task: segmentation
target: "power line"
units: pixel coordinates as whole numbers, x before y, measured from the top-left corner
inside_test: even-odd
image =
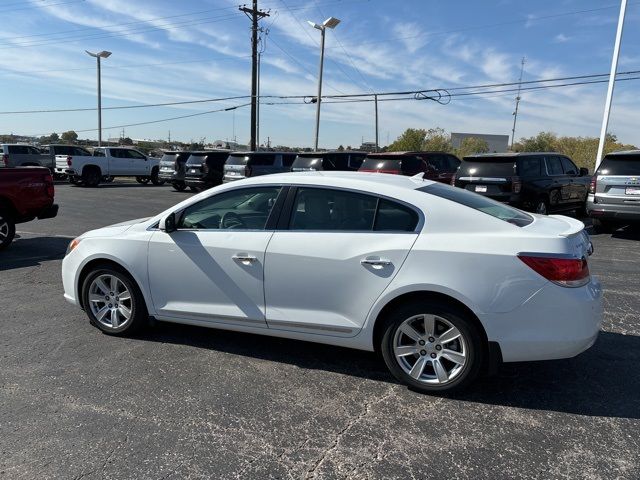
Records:
[[[0,10],[0,14],[4,13],[17,11],[24,10],[39,9],[45,7],[56,6],[83,2],[86,0],[68,0],[66,1],[58,2],[58,3],[38,5],[34,5],[18,8],[4,10]],[[7,6],[9,5],[4,5]]]

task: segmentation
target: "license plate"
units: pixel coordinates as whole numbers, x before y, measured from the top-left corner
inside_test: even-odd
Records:
[[[479,185],[478,184],[475,188],[475,192],[478,192],[483,193],[487,192],[487,186]]]
[[[640,195],[640,186],[638,187],[626,187],[625,194],[630,195]]]

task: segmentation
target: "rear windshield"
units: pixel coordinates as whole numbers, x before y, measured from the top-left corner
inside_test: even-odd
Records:
[[[310,167],[317,168],[323,165],[323,158],[319,156],[297,156],[292,166],[293,168],[300,167]]]
[[[367,157],[361,165],[360,169],[365,170],[401,170],[402,162],[402,158]]]
[[[460,177],[472,176],[473,177],[502,177],[507,178],[515,175],[515,159],[507,157],[484,157],[480,158],[474,157],[465,157],[459,166],[458,175]]]
[[[245,165],[247,164],[249,160],[249,156],[245,155],[230,155],[227,159],[225,163],[228,165]]]
[[[476,194],[467,190],[438,183],[419,188],[418,190],[424,192],[443,198],[479,211],[520,227],[528,225],[533,222],[533,217],[521,211],[481,195]]]
[[[214,160],[223,163],[229,157],[228,153],[224,152],[197,152],[192,154],[187,161],[187,164],[192,165],[200,165],[206,159],[210,161]]]
[[[200,165],[204,161],[204,157],[209,153],[205,152],[197,152],[191,154],[188,159],[187,162],[188,165]]]
[[[604,158],[597,171],[597,175],[631,175],[635,176],[640,175],[640,154],[634,154],[632,155],[609,155]]]

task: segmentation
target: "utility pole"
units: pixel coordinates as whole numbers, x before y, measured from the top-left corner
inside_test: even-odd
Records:
[[[257,110],[257,82],[258,60],[258,21],[263,18],[269,16],[269,13],[259,10],[257,0],[253,0],[251,9],[244,5],[238,8],[252,20],[252,74],[251,97],[251,117],[250,140],[250,151],[256,151]]]
[[[613,54],[609,80],[606,100],[597,155],[595,163],[594,173],[597,170],[601,162],[604,150],[612,100],[615,84],[615,80],[617,72],[617,67],[623,30],[625,16],[626,12],[627,0],[621,0],[621,5]]]
[[[171,133],[169,129],[168,134],[168,142],[170,145],[171,141]]]
[[[522,82],[524,67],[526,60],[524,56],[521,61],[521,70],[519,79],[517,95],[516,100],[515,110],[513,113],[514,119],[512,131],[511,150],[513,150],[513,146],[515,141],[515,133],[518,113],[519,105],[521,98],[521,90]]]
[[[374,95],[375,111],[375,151],[378,152],[379,150],[379,133],[378,112],[378,94]]]

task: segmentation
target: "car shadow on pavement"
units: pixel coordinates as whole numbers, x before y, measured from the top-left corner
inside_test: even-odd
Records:
[[[11,245],[5,250],[0,253],[0,271],[4,271],[12,269],[28,267],[39,265],[43,262],[62,259],[65,254],[67,246],[73,237],[60,237],[62,236],[49,237],[21,238],[18,234]]]
[[[640,337],[601,331],[598,341],[590,350],[572,359],[551,361],[503,364],[495,376],[481,378],[465,392],[447,396],[456,400],[537,410],[544,410],[590,416],[640,418],[640,384],[637,380],[640,369]],[[299,368],[321,370],[391,383],[397,383],[387,370],[381,358],[374,353],[295,340],[158,322],[155,328],[148,330],[140,340],[178,344],[295,365]]]

